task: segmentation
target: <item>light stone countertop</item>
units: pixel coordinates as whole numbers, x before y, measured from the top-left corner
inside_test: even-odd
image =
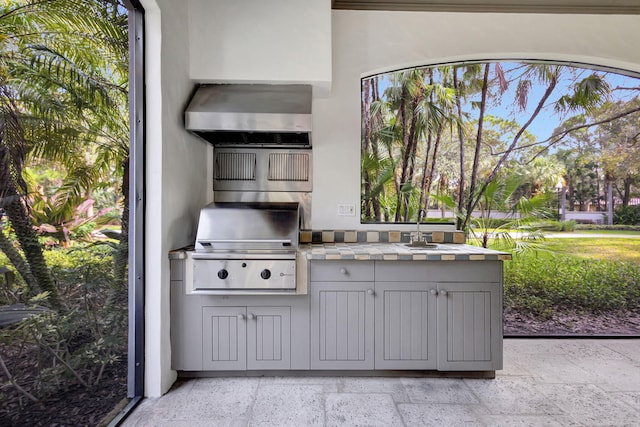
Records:
[[[384,260],[429,261],[502,261],[511,259],[511,254],[465,244],[436,244],[434,248],[409,247],[404,243],[324,243],[320,244],[302,244],[299,248],[299,254],[303,255],[308,260]]]

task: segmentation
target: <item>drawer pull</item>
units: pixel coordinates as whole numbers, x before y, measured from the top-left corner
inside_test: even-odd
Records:
[[[344,268],[340,268],[340,270],[339,270],[341,274],[346,275],[347,273],[347,272],[346,268],[342,267]]]

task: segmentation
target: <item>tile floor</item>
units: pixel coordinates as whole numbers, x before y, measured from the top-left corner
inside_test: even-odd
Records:
[[[572,340],[506,339],[504,343],[504,370],[498,371],[495,379],[465,379],[392,377],[294,377],[216,378],[181,380],[163,398],[145,399],[124,422],[122,426],[276,426],[385,426],[640,426],[640,340]]]

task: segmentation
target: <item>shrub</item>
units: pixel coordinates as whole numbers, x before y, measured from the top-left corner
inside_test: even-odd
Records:
[[[512,261],[505,263],[505,305],[514,308],[540,316],[548,316],[549,310],[560,309],[569,309],[588,312],[612,311],[622,309],[635,309],[640,307],[640,266],[626,262],[597,261],[577,258],[572,256],[547,253],[534,253],[515,256]]]
[[[609,225],[587,224],[576,224],[576,230],[591,230],[595,231],[599,230],[622,231],[640,231],[640,225],[621,225],[623,224],[615,225]]]
[[[614,224],[635,225],[640,224],[640,205],[638,206],[621,206],[615,209],[614,214]]]
[[[546,221],[538,222],[532,224],[532,227],[541,231],[545,231],[547,232],[551,231],[560,232],[568,232],[575,231],[577,225],[576,221],[572,220],[561,221],[551,220]]]
[[[111,366],[122,362],[126,347],[126,331],[124,324],[115,322],[114,318],[126,317],[126,300],[121,304],[114,298],[112,248],[105,244],[75,245],[72,249],[56,248],[45,251],[44,255],[58,286],[65,309],[59,312],[46,312],[29,318],[15,325],[0,329],[0,348],[25,348],[26,357],[35,360],[34,369],[26,376],[20,377],[19,367],[13,366],[18,382],[27,387],[36,398],[43,398],[56,393],[74,383],[89,388],[101,383]],[[38,304],[43,294],[30,299],[29,304]],[[125,286],[117,292],[127,292]],[[2,398],[2,387],[0,387],[0,401]]]

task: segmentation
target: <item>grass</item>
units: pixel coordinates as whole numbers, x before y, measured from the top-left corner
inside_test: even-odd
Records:
[[[601,238],[547,238],[544,246],[550,251],[585,259],[617,262],[621,261],[634,263],[640,266],[640,239],[636,238],[617,238],[613,239]]]
[[[570,233],[589,235],[631,235],[640,236],[640,232],[636,231],[622,230],[577,230]]]

